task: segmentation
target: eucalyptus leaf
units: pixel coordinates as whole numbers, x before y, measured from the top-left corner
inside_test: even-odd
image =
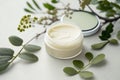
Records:
[[[0,48],[0,56],[13,56],[14,52],[12,49],[8,48]]]
[[[84,67],[84,63],[80,60],[73,60],[73,65],[78,68],[80,69]]]
[[[78,74],[78,73],[74,68],[70,67],[65,67],[63,70],[64,72],[70,76],[72,76]]]
[[[23,42],[24,41],[20,38],[16,36],[10,36],[9,39],[10,43],[15,46],[21,46]]]
[[[93,55],[91,52],[87,52],[85,55],[85,56],[90,62],[92,60],[94,56]]]
[[[21,58],[27,61],[32,62],[37,62],[38,61],[38,57],[36,55],[32,54],[29,52],[23,52],[18,56]]]
[[[30,13],[34,14],[34,12],[26,8],[24,8],[24,11]]]
[[[32,0],[32,1],[36,7],[40,10],[42,9],[40,7],[35,0]]]
[[[56,8],[54,6],[48,3],[44,3],[43,6],[49,10],[54,10]]]
[[[109,43],[114,45],[118,45],[119,44],[117,40],[116,39],[113,39],[109,40]]]
[[[0,72],[4,70],[8,67],[10,63],[8,62],[0,62]]]
[[[35,52],[40,50],[41,48],[41,47],[36,45],[28,44],[29,45],[25,45],[24,48],[26,50],[30,52]]]
[[[25,3],[29,6],[27,7],[32,8],[30,9],[35,10],[35,8],[28,2]]]
[[[12,59],[14,57],[12,56],[0,56],[0,62],[6,62]]]
[[[79,73],[81,77],[85,78],[89,78],[93,77],[93,73],[89,71],[83,71]]]
[[[51,0],[52,3],[58,3],[60,1],[58,0]]]
[[[100,54],[98,55],[93,59],[91,63],[94,64],[95,64],[99,63],[105,59],[105,55],[104,54]]]
[[[104,42],[103,42],[91,45],[92,49],[97,50],[104,48],[105,46],[106,45],[110,42],[106,41]]]
[[[117,34],[117,37],[120,41],[120,29]]]

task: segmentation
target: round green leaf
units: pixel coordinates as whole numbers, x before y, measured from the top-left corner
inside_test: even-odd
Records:
[[[85,78],[89,78],[93,77],[93,73],[89,71],[83,71],[79,73],[81,77]]]
[[[109,43],[114,45],[118,45],[119,44],[117,40],[116,39],[113,39],[109,40]]]
[[[0,72],[4,70],[8,67],[10,63],[8,62],[0,62]]]
[[[65,67],[63,70],[65,73],[71,76],[76,75],[78,73],[74,68],[70,67]]]
[[[23,42],[24,41],[20,38],[16,36],[10,36],[9,39],[10,43],[15,46],[21,46]]]
[[[6,62],[12,59],[14,57],[12,56],[0,56],[0,62]]]
[[[117,37],[120,41],[120,31],[118,31],[117,36]]]
[[[84,67],[84,63],[80,60],[73,60],[73,65],[78,68],[80,68],[80,69]]]
[[[29,45],[25,45],[24,48],[26,50],[30,52],[35,52],[40,50],[41,48],[41,47],[36,45],[28,44]]]
[[[38,57],[36,55],[32,54],[29,52],[23,52],[18,56],[21,58],[30,62],[37,62],[38,61]]]
[[[0,48],[0,56],[13,56],[14,52],[12,49],[8,48]]]
[[[93,54],[91,52],[87,52],[85,55],[85,56],[90,62],[93,58]]]
[[[106,47],[104,46],[108,44],[108,41],[105,42],[94,44],[90,47],[92,47],[92,49],[97,50],[102,49],[104,47]]]
[[[99,63],[105,59],[105,55],[104,54],[100,54],[98,55],[93,59],[91,63],[94,64],[95,64]]]

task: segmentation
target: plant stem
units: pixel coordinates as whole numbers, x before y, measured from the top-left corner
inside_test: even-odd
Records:
[[[105,20],[106,24],[108,22],[118,21],[116,20],[120,19],[120,16],[110,19],[103,17],[99,15],[88,5],[87,6],[91,11],[93,13],[100,18],[100,19]]]
[[[91,64],[91,62],[88,63],[88,64],[84,66],[81,70],[78,71],[78,73],[82,71],[85,71]]]
[[[19,56],[24,48],[24,46],[25,46],[31,42],[33,40],[46,32],[46,28],[44,31],[38,34],[33,37],[27,42],[25,43],[19,51],[13,58],[10,62],[10,64]]]

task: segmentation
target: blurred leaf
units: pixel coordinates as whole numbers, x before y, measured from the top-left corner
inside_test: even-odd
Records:
[[[91,0],[92,1],[89,3],[94,5],[98,3],[98,0]]]
[[[37,62],[38,61],[38,57],[36,55],[32,54],[29,52],[23,52],[18,56],[21,58],[30,62]]]
[[[21,46],[23,42],[24,41],[20,38],[16,36],[11,36],[9,37],[9,41],[10,41],[12,45],[17,46]]]
[[[63,70],[64,72],[70,76],[72,76],[78,74],[78,73],[74,68],[70,67],[65,67]]]
[[[90,4],[91,0],[82,0],[80,5],[82,9],[86,8],[84,7]]]
[[[117,37],[120,41],[120,29],[117,34]]]
[[[105,59],[105,55],[104,54],[100,54],[98,55],[93,59],[91,63],[94,64],[95,64],[99,63]]]
[[[54,6],[48,3],[44,3],[43,6],[49,10],[54,10],[56,8]]]
[[[0,62],[0,71],[2,71],[6,69],[9,65],[11,63],[7,62]]]
[[[12,59],[14,57],[12,56],[0,56],[0,64],[2,62],[6,62]]]
[[[116,3],[120,3],[120,0],[116,0]]]
[[[115,7],[116,8],[120,9],[120,5],[119,5],[115,3],[111,2],[111,5]]]
[[[93,58],[93,54],[91,52],[87,52],[85,55],[85,56],[90,62]]]
[[[106,44],[107,46],[108,42],[108,41],[104,42],[103,42],[91,45],[92,49],[97,50],[104,48]]]
[[[109,40],[109,43],[114,45],[118,45],[119,44],[117,40],[116,39],[113,39]]]
[[[41,48],[41,47],[36,45],[28,44],[29,45],[25,45],[24,48],[26,50],[30,52],[35,52],[40,50]]]
[[[106,13],[106,16],[109,17],[114,17],[116,13],[116,11],[111,9],[112,10],[108,10]]]
[[[24,8],[25,13],[26,12],[31,13],[33,14],[34,12],[26,8]]]
[[[113,6],[111,6],[110,2],[106,0],[100,0],[102,1],[98,1],[98,4],[97,9],[101,10],[102,12],[106,12],[108,10],[113,9]]]
[[[30,9],[35,10],[35,8],[33,8],[33,6],[28,2],[25,3],[29,6],[27,7],[32,8]]]
[[[58,0],[51,0],[52,3],[58,3],[60,1]]]
[[[32,0],[32,1],[36,7],[40,10],[42,9],[40,7],[35,0]]]
[[[104,29],[101,34],[102,35],[98,37],[102,40],[108,40],[111,36],[111,34],[106,32]]]
[[[83,71],[79,73],[81,77],[85,78],[89,78],[93,77],[93,73],[89,71]]]
[[[116,10],[116,14],[120,15],[120,9],[117,8]]]
[[[112,31],[113,33],[113,29],[114,25],[111,23],[109,23],[105,30],[102,31],[101,36],[98,37],[102,40],[108,40],[111,36]]]
[[[109,24],[106,28],[106,32],[108,33],[112,33],[113,31],[113,27],[115,26],[111,23],[109,23]]]
[[[0,56],[13,56],[14,52],[12,49],[8,48],[0,48]]]
[[[84,63],[80,60],[73,60],[73,65],[78,68],[80,69],[84,67]]]

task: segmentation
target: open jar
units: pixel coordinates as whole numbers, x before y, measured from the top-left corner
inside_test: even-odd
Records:
[[[63,24],[61,21],[60,23],[56,23],[52,25],[48,28],[44,38],[44,41],[47,53],[56,58],[63,59],[67,59],[72,58],[80,54],[82,50],[83,42],[83,35],[81,30],[80,27],[77,26],[73,24],[63,22]]]
[[[76,11],[78,12],[73,12],[73,15],[72,13],[71,18],[67,17],[64,15],[61,19],[62,22],[67,22],[65,21],[70,22],[79,26],[82,31],[82,32],[84,35],[85,36],[90,36],[96,33],[100,28],[100,22],[98,17],[94,14],[90,12],[86,11]]]

